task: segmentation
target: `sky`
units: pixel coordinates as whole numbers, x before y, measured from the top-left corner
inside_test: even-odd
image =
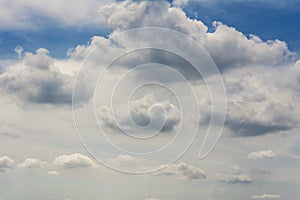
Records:
[[[187,200],[244,200],[267,199],[296,200],[299,196],[300,137],[299,133],[300,111],[300,43],[298,22],[300,18],[300,0],[281,1],[261,0],[239,1],[202,0],[144,1],[74,0],[71,4],[68,0],[40,1],[0,0],[0,196],[0,200],[38,199],[65,200]]]

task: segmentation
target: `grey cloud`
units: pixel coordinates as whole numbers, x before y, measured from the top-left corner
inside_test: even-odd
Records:
[[[169,132],[175,130],[177,126],[180,122],[180,112],[177,107],[168,101],[158,102],[156,98],[153,94],[149,93],[140,98],[134,101],[130,102],[130,116],[128,116],[127,109],[115,112],[119,114],[115,119],[112,113],[111,109],[105,106],[98,109],[97,115],[103,127],[116,131],[121,131],[120,127],[117,125],[116,120],[120,120],[119,124],[130,129],[132,123],[131,119],[139,126],[147,126],[151,123],[151,127],[148,129],[154,128],[162,128],[161,132]],[[165,122],[162,127],[160,127],[161,122]]]
[[[248,184],[252,182],[252,180],[250,176],[251,175],[245,174],[236,174],[224,173],[220,173],[216,175],[218,176],[217,177],[220,182],[228,183],[231,184],[235,184],[239,183],[244,184]]]
[[[206,177],[204,170],[201,169],[195,166],[191,165],[182,162],[177,164],[172,164],[165,169],[161,172],[159,173],[162,175],[172,176],[176,176],[180,179],[205,179]]]
[[[57,67],[53,66],[53,59],[49,56],[49,52],[45,49],[38,49],[35,54],[30,53],[26,53],[23,62],[24,64],[23,69],[20,70],[15,67],[10,67],[10,69],[0,75],[0,86],[3,91],[20,100],[25,101],[32,103],[39,104],[65,105],[71,103],[72,87],[72,78],[69,76],[61,73]]]
[[[0,172],[5,172],[10,170],[14,168],[15,164],[15,161],[9,157],[7,156],[4,156],[0,157]]]
[[[188,80],[196,80],[203,79],[199,73],[191,63],[182,57],[174,53],[159,49],[143,49],[141,50],[137,50],[125,56],[120,57],[116,63],[114,63],[115,66],[119,66],[131,68],[137,66],[147,63],[156,63],[172,67],[176,70]],[[136,78],[151,80],[163,80],[163,82],[170,82],[179,81],[171,76],[169,77],[165,77],[161,78],[158,74],[147,74],[147,76],[140,76]]]
[[[276,73],[272,70],[261,68],[256,68],[257,72],[256,76],[249,74],[249,70],[243,69],[233,72],[225,74],[228,95],[227,116],[225,125],[231,132],[233,136],[243,136],[247,137],[252,136],[257,136],[285,131],[295,128],[299,119],[297,109],[291,104],[297,103],[295,101],[286,90],[280,90],[281,86],[279,87],[272,83],[264,83],[266,79],[273,81],[273,79],[269,79],[263,75],[269,73],[276,76]],[[237,78],[242,77],[244,78]]]
[[[282,131],[290,130],[292,127],[287,125],[267,124],[263,123],[264,122],[252,121],[240,121],[239,119],[233,120],[232,119],[226,121],[225,125],[230,129],[234,136],[245,137],[257,136],[264,135],[270,133],[274,133]]]
[[[21,134],[21,131],[18,129],[12,126],[9,126],[3,125],[1,126],[0,127],[0,136],[4,136],[14,138],[19,138]]]

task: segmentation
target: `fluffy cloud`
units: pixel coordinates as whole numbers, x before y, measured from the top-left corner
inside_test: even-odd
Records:
[[[48,165],[47,162],[45,162],[35,158],[27,158],[26,160],[18,165],[18,167],[23,168],[44,168]]]
[[[70,169],[77,168],[85,168],[96,167],[96,165],[91,158],[88,157],[84,155],[77,153],[73,154],[67,155],[63,155],[56,157],[52,163],[54,166],[66,168]]]
[[[160,128],[161,122],[165,122],[162,128],[161,132],[168,132],[174,130],[180,122],[180,112],[175,105],[168,101],[158,102],[156,98],[153,94],[148,93],[141,98],[130,102],[130,117],[126,110],[116,111],[119,115],[115,118],[122,120],[118,123],[120,124],[129,127],[132,122],[131,119],[139,126],[148,126],[151,122],[151,127],[157,129],[155,128]],[[100,107],[97,114],[100,120],[102,125],[107,128],[115,130],[119,130],[119,128],[115,121],[111,111],[108,107]]]
[[[100,12],[104,14],[107,18],[108,23],[117,28],[124,29],[129,29],[139,27],[161,27],[173,29],[186,34],[192,37],[202,44],[205,47],[221,70],[234,67],[250,65],[250,64],[271,65],[277,65],[283,63],[294,55],[288,49],[286,43],[278,40],[273,40],[263,41],[258,37],[254,35],[246,36],[232,27],[229,27],[219,22],[214,22],[215,32],[207,32],[208,28],[201,21],[189,19],[181,8],[177,7],[172,7],[168,2],[143,1],[139,2],[127,1],[123,2],[113,3],[107,6],[100,8]]]
[[[249,176],[251,175],[245,174],[236,174],[224,173],[220,173],[216,175],[218,176],[217,177],[220,182],[228,183],[232,184],[243,183],[251,183],[252,181],[251,177]]]
[[[273,158],[277,155],[271,150],[267,150],[263,151],[251,152],[247,157],[250,159],[268,159]]]
[[[15,164],[15,161],[7,156],[3,156],[1,157],[0,158],[0,172],[5,172],[10,170],[14,168]]]
[[[184,33],[192,37],[203,45],[210,54],[222,72],[225,79],[228,91],[228,113],[226,122],[226,126],[234,136],[257,136],[289,130],[297,126],[299,114],[295,106],[297,99],[295,92],[299,93],[298,85],[299,73],[297,65],[282,67],[271,68],[270,66],[277,66],[292,62],[294,53],[289,51],[286,43],[278,40],[272,40],[264,41],[254,35],[247,36],[235,29],[227,26],[219,22],[214,23],[215,30],[209,33],[207,27],[200,21],[196,20],[192,20],[187,17],[181,8],[177,7],[172,7],[168,2],[141,2],[126,1],[113,3],[108,6],[104,6],[99,10],[107,17],[108,23],[117,28],[110,36],[116,35],[119,29],[124,30],[137,27],[150,26],[167,27]],[[123,41],[119,41],[121,46],[133,45],[138,40],[136,36]],[[288,79],[282,78],[282,74],[287,74]],[[151,56],[161,61],[159,56],[155,55]],[[282,94],[284,88],[285,97],[289,96],[288,101]],[[165,63],[176,68],[176,64]],[[293,88],[292,92],[288,92],[286,88]],[[185,66],[184,71],[189,71],[185,64],[180,67]],[[210,119],[210,113],[208,112],[207,119]],[[237,71],[229,70],[233,68],[237,69]],[[77,55],[77,50],[72,53]],[[255,75],[251,72],[257,71]]]
[[[276,194],[264,194],[260,195],[255,195],[251,197],[254,199],[279,199],[280,197],[280,195]]]
[[[253,66],[257,74],[250,73],[248,69],[241,69],[225,73],[224,76],[228,90],[228,97],[227,112],[226,127],[236,136],[258,136],[271,133],[277,133],[281,131],[286,131],[296,127],[299,120],[299,115],[297,99],[297,92],[293,91],[292,92],[284,88],[292,88],[282,83],[279,85],[276,80],[285,82],[280,78],[278,73],[287,74],[295,70],[295,66],[287,66],[280,69],[273,68],[257,67]],[[295,76],[300,73],[294,72],[294,76],[291,76],[291,81]],[[244,77],[242,79],[238,77]]]
[[[71,103],[72,87],[72,80],[70,76],[61,73],[57,67],[53,65],[53,59],[49,56],[49,52],[45,49],[41,48],[36,51],[35,55],[31,53],[26,53],[23,60],[17,66],[11,67],[5,72],[0,75],[0,86],[3,91],[20,100],[38,104],[51,104],[58,105],[69,104]]]
[[[170,176],[176,176],[180,178],[181,179],[205,179],[206,177],[204,170],[201,169],[192,165],[189,165],[185,163],[182,162],[178,164],[172,164],[162,171],[160,174]]]

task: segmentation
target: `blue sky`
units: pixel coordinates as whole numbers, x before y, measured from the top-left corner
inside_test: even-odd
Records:
[[[191,1],[184,9],[188,17],[198,19],[204,22],[208,27],[212,28],[212,21],[220,21],[229,26],[235,27],[238,30],[246,34],[254,34],[265,40],[274,39],[279,39],[286,42],[292,51],[299,52],[300,47],[299,34],[300,29],[298,25],[300,17],[300,1],[287,1],[283,2],[279,1],[231,1]],[[78,44],[84,44],[88,42],[93,35],[98,35],[105,36],[111,32],[110,28],[99,25],[79,27],[77,26],[65,27],[46,18],[41,20],[43,25],[37,24],[41,27],[37,30],[27,30],[23,31],[15,30],[0,31],[0,58],[15,57],[14,48],[19,45],[23,47],[25,51],[33,52],[40,47],[48,49],[53,57],[62,58],[66,56],[66,52],[69,48],[73,48]]]

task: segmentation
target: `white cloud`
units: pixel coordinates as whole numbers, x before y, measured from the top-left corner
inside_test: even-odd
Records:
[[[135,168],[140,169],[142,169],[143,168],[145,164],[143,159],[135,157],[131,155],[125,154],[121,154],[113,158],[109,158],[107,161],[107,163],[111,166],[116,169],[119,169],[117,168],[127,171],[125,170],[129,171]]]
[[[292,87],[285,85],[287,82],[282,74],[287,74],[291,73],[290,80],[294,83],[297,75],[300,72],[295,71],[294,65],[280,68],[268,68],[260,66],[251,66],[228,72],[223,74],[228,89],[227,120],[226,125],[235,136],[258,136],[273,133],[277,133],[281,131],[287,131],[296,127],[299,120],[299,112],[297,100],[299,97]],[[255,76],[251,71],[251,70],[255,71]],[[292,76],[292,71],[294,71]],[[238,77],[243,77],[242,79]]]
[[[66,168],[70,169],[75,168],[86,168],[95,167],[97,166],[93,161],[92,159],[84,155],[77,153],[73,154],[67,155],[63,155],[56,157],[52,163],[54,166]]]
[[[115,117],[119,120],[119,123],[130,128],[130,126],[132,123],[131,119],[139,126],[146,126],[150,124],[152,128],[156,129],[162,128],[161,132],[168,132],[173,130],[177,127],[180,122],[180,112],[175,105],[168,101],[159,102],[153,94],[148,93],[141,98],[130,102],[130,117],[126,109],[115,112],[119,115]],[[116,124],[116,120],[113,116],[111,110],[107,107],[102,107],[98,109],[97,115],[101,123],[104,127],[109,128],[115,130],[119,130],[120,127]],[[162,127],[162,122],[164,123]]]
[[[27,102],[39,104],[49,104],[58,105],[69,104],[71,103],[72,85],[72,80],[70,76],[61,73],[59,69],[55,66],[53,64],[54,59],[49,56],[49,52],[45,49],[41,48],[36,51],[35,55],[31,53],[26,53],[23,59],[16,65],[11,67],[5,72],[0,75],[0,85],[2,90],[7,93],[12,97]]]
[[[273,40],[263,41],[258,37],[254,35],[246,36],[232,27],[229,27],[219,22],[214,22],[215,32],[207,32],[208,28],[201,21],[189,19],[181,8],[175,7],[171,7],[169,3],[165,2],[145,1],[138,2],[128,1],[114,3],[103,7],[99,10],[107,17],[107,22],[116,28],[125,29],[125,30],[138,27],[159,27],[170,28],[186,34],[192,37],[205,47],[221,70],[234,67],[250,65],[250,64],[271,65],[276,65],[281,64],[290,59],[293,54],[289,51],[286,43],[278,40]]]
[[[195,166],[191,165],[182,162],[177,164],[172,164],[165,169],[161,172],[159,174],[171,176],[176,176],[180,179],[205,179],[206,177],[204,170],[201,169]]]
[[[144,200],[158,200],[160,199],[154,198],[147,198]]]
[[[29,158],[25,159],[25,161],[19,164],[18,167],[23,168],[46,168],[44,167],[48,166],[47,162],[45,162],[35,158]]]
[[[277,194],[263,194],[261,195],[255,195],[251,197],[254,199],[279,199],[281,196]]]
[[[92,0],[76,0],[71,3],[66,0],[54,0],[49,4],[43,0],[39,1],[31,0],[26,1],[18,0],[13,0],[9,1],[2,1],[0,5],[0,30],[35,30],[39,28],[46,28],[45,20],[54,21],[56,25],[65,26],[100,26],[105,24],[104,18],[98,12],[98,8],[103,5],[107,3],[113,1],[106,0],[102,1]]]
[[[7,156],[4,156],[0,157],[0,172],[5,172],[10,170],[14,168],[15,164],[15,161],[9,157]]]
[[[268,159],[273,158],[277,155],[271,150],[267,150],[263,151],[251,152],[247,157],[250,159],[255,159],[253,160],[262,159]]]
[[[228,183],[232,184],[243,183],[251,183],[252,181],[251,177],[249,176],[251,175],[245,174],[238,174],[224,173],[220,173],[216,175],[218,176],[217,177],[220,182]]]
[[[59,175],[60,174],[56,171],[50,171],[49,170],[48,175],[55,176]]]
[[[173,6],[179,7],[183,7],[188,5],[189,0],[173,0],[172,3]]]

